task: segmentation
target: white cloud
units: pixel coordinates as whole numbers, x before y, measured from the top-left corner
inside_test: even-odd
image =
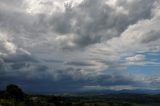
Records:
[[[127,57],[126,60],[128,62],[134,62],[132,63],[137,62],[141,62],[145,61],[145,56],[140,54],[138,54],[136,55],[131,57]]]
[[[117,0],[106,0],[106,2],[105,3],[110,6],[112,7],[116,7]]]

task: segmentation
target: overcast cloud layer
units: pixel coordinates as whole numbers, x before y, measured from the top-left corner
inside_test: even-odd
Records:
[[[160,89],[160,53],[160,4],[159,0],[0,0],[0,88],[3,89],[7,84],[14,83],[19,85],[26,90],[35,92],[39,90],[39,92],[54,91],[65,91],[98,90],[111,89],[115,90],[128,89]]]

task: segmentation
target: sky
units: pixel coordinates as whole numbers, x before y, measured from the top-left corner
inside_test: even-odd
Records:
[[[33,92],[64,92],[79,91],[102,90],[120,90],[127,89],[131,90],[138,89],[160,90],[160,0],[0,0],[0,89],[4,89],[9,84],[17,84],[26,91]]]

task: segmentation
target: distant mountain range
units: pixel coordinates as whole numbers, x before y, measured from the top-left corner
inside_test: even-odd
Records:
[[[83,96],[94,95],[98,95],[113,94],[152,94],[150,95],[154,94],[152,95],[156,94],[160,94],[160,90],[155,90],[141,89],[137,89],[135,90],[102,90],[98,91],[96,90],[88,91],[74,92],[68,92],[64,93],[66,92],[51,93],[46,93],[49,94],[61,95],[66,96],[64,95],[69,96]]]
[[[26,93],[31,94],[35,94],[50,95],[55,95],[59,96],[57,95],[64,96],[87,96],[98,95],[113,94],[152,94],[150,95],[160,94],[160,90],[155,90],[141,89],[129,90],[125,89],[127,90],[98,90],[82,91],[74,91],[70,92],[72,91],[68,92],[67,91],[63,92],[26,92]],[[0,91],[0,92],[4,92],[2,91]]]

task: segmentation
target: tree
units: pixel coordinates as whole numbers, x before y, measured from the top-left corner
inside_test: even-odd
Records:
[[[24,98],[24,94],[22,90],[16,85],[10,84],[12,85],[8,85],[6,89],[6,91],[11,98],[14,98],[18,100],[22,100]]]

